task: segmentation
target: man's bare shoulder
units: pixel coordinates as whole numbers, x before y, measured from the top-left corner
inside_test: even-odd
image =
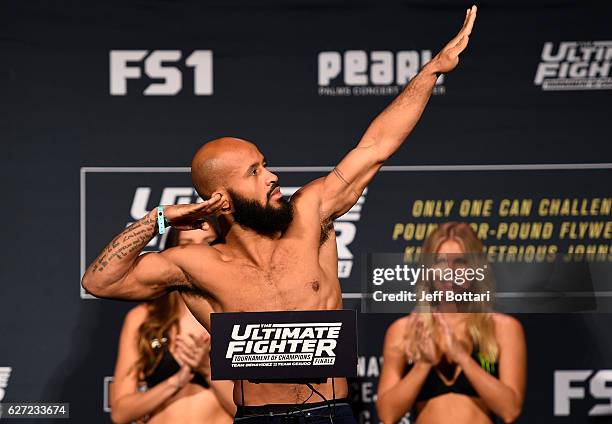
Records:
[[[212,263],[223,260],[222,246],[220,245],[211,246],[203,244],[188,244],[169,248],[160,252],[163,256],[174,263],[179,266],[193,263],[194,261],[198,261],[198,263],[207,262]]]
[[[320,200],[320,196],[321,190],[323,183],[323,177],[311,181],[302,187],[291,197],[291,202],[294,204],[294,208],[298,208],[300,209],[306,207],[318,207]]]
[[[287,234],[292,235],[298,234],[307,236],[311,238],[313,242],[321,246],[328,240],[332,238],[333,230],[333,224],[331,219],[323,219],[321,216],[321,195],[324,177],[321,177],[305,185],[292,196],[291,201],[293,205],[294,215],[294,219]]]
[[[225,275],[228,271],[228,263],[232,262],[233,258],[227,254],[227,248],[225,244],[218,243],[213,246],[202,244],[192,244],[168,248],[161,253],[178,267],[182,275],[181,282],[176,284],[184,289],[187,288],[203,290],[209,292],[217,289],[218,282],[222,280],[221,276]]]

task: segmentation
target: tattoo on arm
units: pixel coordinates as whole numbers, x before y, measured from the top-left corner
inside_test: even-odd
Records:
[[[359,199],[360,195],[353,190],[350,185],[350,184],[343,175],[340,170],[336,167],[333,170],[334,174],[343,182],[346,184],[349,189],[350,192],[355,196],[356,196],[356,199]]]
[[[126,228],[123,232],[113,239],[95,261],[91,272],[102,272],[107,266],[113,262],[117,262],[135,252],[140,252],[152,238],[156,229],[156,220],[147,216]]]

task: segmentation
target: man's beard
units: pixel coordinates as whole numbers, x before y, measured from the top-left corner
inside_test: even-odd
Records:
[[[268,193],[268,202],[266,206],[262,206],[256,201],[248,199],[229,189],[228,190],[234,211],[233,215],[235,222],[244,227],[251,229],[260,234],[266,236],[272,236],[279,232],[284,232],[292,221],[293,217],[293,207],[291,203],[281,196],[280,201],[280,207],[276,208],[269,205],[270,193]]]

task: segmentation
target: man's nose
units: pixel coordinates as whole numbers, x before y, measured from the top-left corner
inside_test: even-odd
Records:
[[[271,172],[266,169],[266,170],[268,174],[267,179],[268,185],[277,184],[278,180],[278,176]]]

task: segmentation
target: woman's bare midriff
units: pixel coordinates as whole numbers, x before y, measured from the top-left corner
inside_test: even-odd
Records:
[[[222,407],[211,389],[206,389],[200,385],[192,384],[188,384],[164,404],[159,411],[153,414],[148,422],[150,424],[178,423],[187,424],[199,424],[208,422],[221,424],[226,423],[230,423],[234,420]]]
[[[452,422],[458,424],[490,424],[493,422],[484,404],[480,399],[460,394],[450,393],[432,398],[426,401],[418,402],[416,406],[418,413],[414,424],[436,424],[442,422]]]

